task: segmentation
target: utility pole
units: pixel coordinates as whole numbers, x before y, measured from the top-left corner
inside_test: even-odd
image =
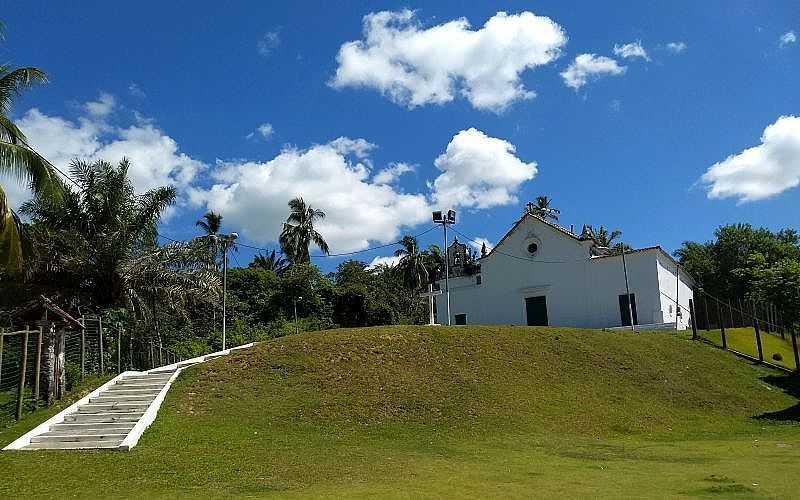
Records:
[[[445,290],[446,298],[447,320],[447,325],[451,326],[451,311],[449,285],[449,252],[447,236],[447,225],[455,223],[456,212],[450,208],[445,215],[440,211],[434,211],[432,214],[433,222],[443,226],[444,236],[445,264]]]
[[[628,308],[631,331],[635,331],[635,328],[632,310],[631,296],[629,286],[628,276],[625,255],[625,248],[624,244],[621,244],[622,259],[626,291],[626,296]]]
[[[222,319],[222,350],[226,350],[227,333],[226,330],[226,312],[227,284],[227,276],[228,260],[227,253],[229,248],[238,237],[237,233],[234,232],[229,235],[222,235],[218,238],[222,241],[223,253],[223,296],[222,300],[223,304]],[[217,236],[214,235],[215,239]]]
[[[679,298],[680,273],[680,264],[676,264],[676,330],[679,330],[679,319],[681,315],[680,309]]]
[[[302,299],[301,295],[300,297],[295,297],[294,300],[294,314],[295,330],[295,334],[299,333],[297,309],[297,301]]]

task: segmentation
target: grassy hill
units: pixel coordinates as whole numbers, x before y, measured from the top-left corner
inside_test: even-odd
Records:
[[[464,327],[395,327],[326,331],[287,337],[187,370],[173,387],[156,422],[131,453],[0,453],[0,495],[97,495],[110,492],[124,497],[225,496],[268,497],[416,496],[451,497],[552,497],[575,496],[692,497],[721,494],[752,498],[793,496],[800,467],[800,432],[797,382],[676,333],[641,334],[567,329],[468,326]],[[51,481],[37,471],[59,470]]]

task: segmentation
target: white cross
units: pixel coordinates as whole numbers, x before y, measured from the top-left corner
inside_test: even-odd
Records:
[[[433,284],[429,284],[428,291],[420,294],[420,295],[424,297],[428,297],[429,305],[429,325],[435,325],[434,308],[434,297],[442,294],[441,290],[433,291]]]

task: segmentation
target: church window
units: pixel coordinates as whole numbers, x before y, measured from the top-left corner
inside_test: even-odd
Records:
[[[527,250],[530,255],[534,255],[537,253],[538,249],[538,244],[534,242],[533,242],[529,244],[528,243]]]

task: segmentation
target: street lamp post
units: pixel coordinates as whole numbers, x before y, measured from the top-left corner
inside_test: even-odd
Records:
[[[294,298],[294,315],[295,329],[295,333],[297,334],[299,333],[298,326],[297,306],[297,302],[298,300],[302,300],[302,296],[299,296]]]
[[[226,315],[227,281],[227,275],[228,261],[227,252],[229,248],[238,237],[238,233],[234,232],[229,235],[221,235],[217,238],[222,242],[223,252],[223,296],[222,301],[223,305],[222,318],[222,350],[226,350],[227,333],[226,330]]]
[[[446,298],[447,320],[447,325],[451,326],[451,310],[450,303],[449,280],[449,252],[447,236],[447,226],[455,223],[456,212],[450,208],[445,215],[442,211],[434,211],[432,214],[433,222],[443,226],[444,238],[445,262],[445,290]]]

